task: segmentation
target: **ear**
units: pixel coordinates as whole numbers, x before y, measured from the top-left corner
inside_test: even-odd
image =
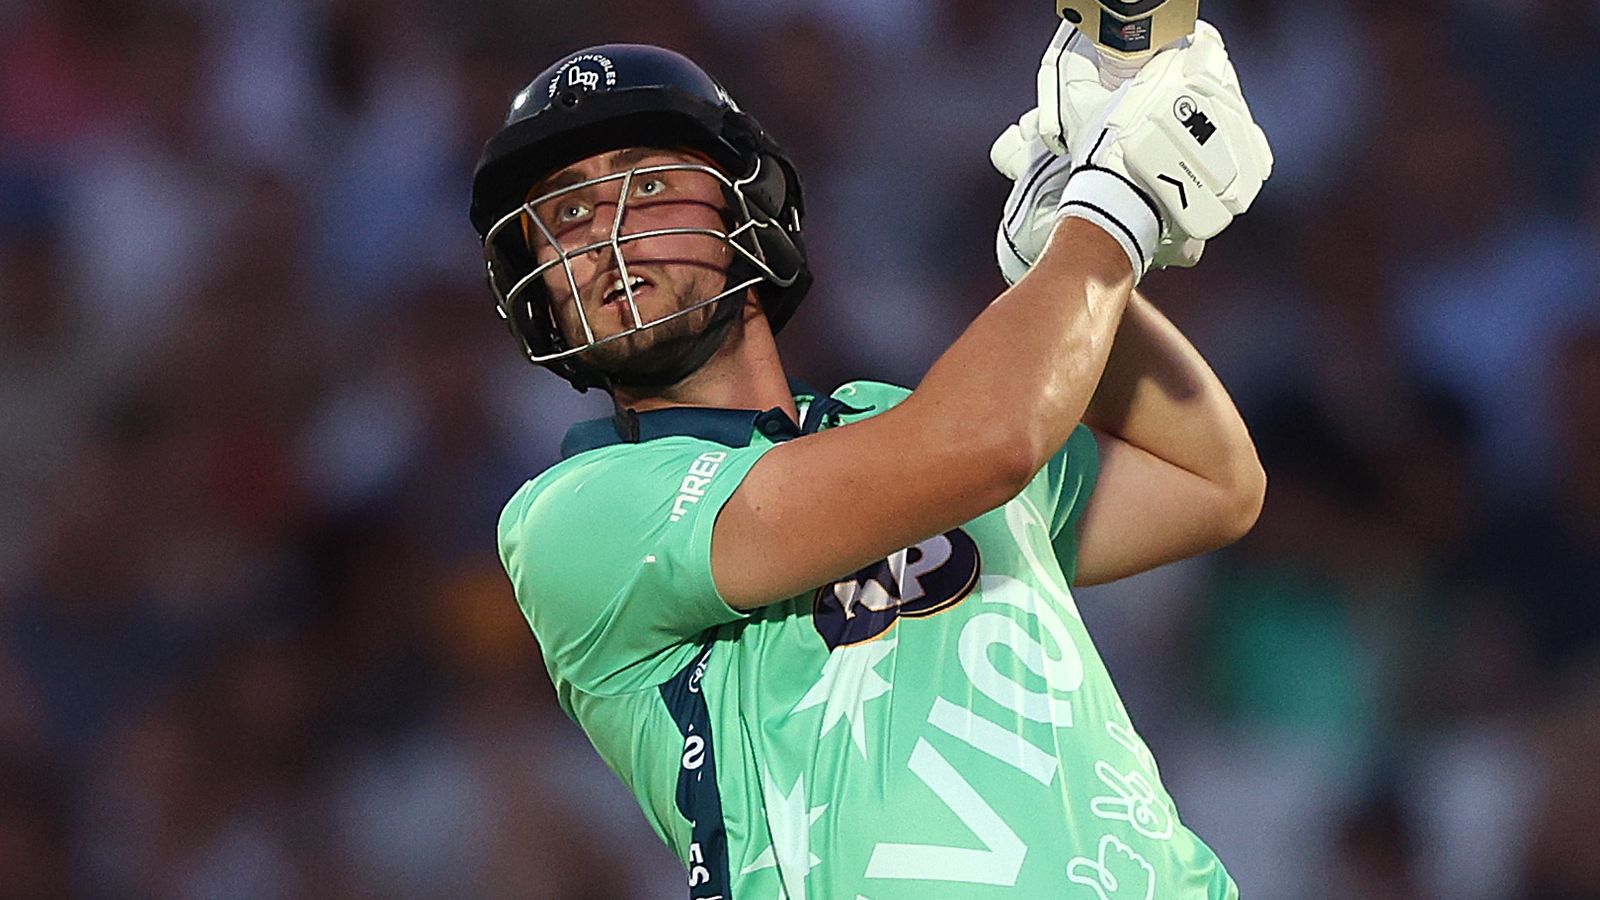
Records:
[[[765,310],[758,297],[756,287],[746,289],[741,316],[744,322],[748,323],[758,319],[766,320]]]

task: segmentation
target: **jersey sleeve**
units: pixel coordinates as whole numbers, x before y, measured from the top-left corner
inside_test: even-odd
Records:
[[[1077,527],[1097,481],[1100,463],[1098,445],[1090,428],[1080,424],[1073,432],[1062,449],[1055,454],[1041,474],[1046,483],[1048,512],[1052,545],[1069,586],[1075,580],[1077,564]]]
[[[519,604],[536,637],[564,705],[566,691],[573,687],[596,695],[617,695],[661,684],[685,665],[707,629],[738,620],[743,614],[729,607],[716,588],[711,571],[711,537],[717,514],[767,447],[731,448],[686,438],[626,446],[574,457],[524,486],[507,504],[499,523],[499,551]]]

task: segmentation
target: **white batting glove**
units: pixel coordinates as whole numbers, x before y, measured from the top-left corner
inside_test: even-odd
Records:
[[[1042,119],[1038,128],[1039,136],[1056,155],[1068,155],[1071,137],[1082,133],[1099,119],[1117,85],[1107,86],[1101,76],[1102,58],[1095,44],[1073,25],[1062,21],[1045,52],[1037,77],[1038,101]]]
[[[1115,87],[1127,79],[1107,64],[1097,46],[1074,27],[1063,23],[1053,38],[1041,65],[1040,88],[1055,121],[1040,124],[1040,106],[1028,112],[996,140],[990,154],[996,169],[1015,183],[996,233],[996,257],[1003,275],[1011,285],[1021,278],[1042,253],[1058,219],[1060,196],[1072,166],[1063,144],[1098,121]],[[1151,264],[1154,268],[1193,267],[1202,258],[1206,242],[1185,235],[1170,222],[1166,222]],[[1070,66],[1081,68],[1084,77],[1092,66],[1097,78],[1081,77],[1068,83],[1070,90],[1062,94],[1060,73]]]
[[[1057,156],[1039,135],[1039,110],[1035,108],[1027,113],[997,139],[991,149],[991,160],[999,172],[1015,183],[1005,203],[996,235],[996,257],[1002,274],[1008,284],[1015,284],[1039,258],[1059,219],[1061,195],[1073,168],[1070,156]],[[1198,263],[1204,251],[1205,242],[1182,235],[1169,226],[1160,239],[1152,264],[1155,268],[1192,267]]]
[[[1052,153],[1038,135],[1038,109],[1033,109],[1023,116],[1020,122],[1009,127],[991,147],[991,161],[1000,172],[1015,183],[1005,204],[996,236],[996,256],[1001,272],[1008,284],[1014,284],[1023,277],[1040,256],[1058,221],[1061,196],[1073,168],[1070,158]]]
[[[1069,147],[1083,174],[1096,174],[1084,188],[1118,179],[1154,204],[1169,241],[1206,240],[1219,233],[1252,203],[1272,169],[1271,147],[1250,113],[1219,32],[1203,20],[1187,46],[1158,53],[1132,81],[1109,93],[1103,84],[1092,44],[1067,25],[1058,31],[1040,69],[1039,83],[1042,114],[1037,119],[1039,138],[1053,150]],[[1154,250],[1135,234],[1130,259],[1145,261],[1145,269],[1154,260]],[[1081,202],[1091,205],[1106,192],[1098,190]],[[1130,211],[1125,225],[1146,223]]]
[[[1074,135],[1070,155],[1076,164],[1063,191],[1058,216],[1082,218],[1098,226],[1120,244],[1128,257],[1137,283],[1150,269],[1164,229],[1163,209],[1154,197],[1130,175],[1124,159],[1124,147],[1120,132],[1109,126],[1110,117],[1129,99],[1132,84],[1118,88],[1104,106],[1100,120]]]

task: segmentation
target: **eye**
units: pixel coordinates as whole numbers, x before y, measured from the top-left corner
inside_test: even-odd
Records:
[[[636,188],[636,192],[639,196],[646,197],[650,197],[658,195],[664,191],[666,187],[665,181],[658,177],[651,177],[640,181]]]
[[[555,220],[557,224],[568,224],[586,217],[589,213],[589,208],[586,204],[579,201],[565,201],[557,210]]]

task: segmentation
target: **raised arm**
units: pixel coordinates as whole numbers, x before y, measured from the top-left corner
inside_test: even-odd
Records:
[[[752,608],[805,591],[996,508],[1015,496],[1065,441],[1085,411],[1099,381],[1135,277],[1124,250],[1102,229],[1079,218],[1066,218],[1031,274],[996,299],[936,363],[912,395],[885,414],[787,443],[770,451],[754,466],[723,509],[715,527],[712,550],[713,574],[720,593],[735,608]]]
[[[1061,96],[1078,97],[1100,90],[1096,124],[1073,136],[1072,159],[1078,161],[1045,213],[1048,244],[1030,270],[975,321],[906,401],[882,415],[775,448],[754,465],[722,510],[713,531],[712,564],[715,585],[731,605],[748,609],[805,591],[994,509],[1016,495],[1063,445],[1086,411],[1101,379],[1133,287],[1157,258],[1165,219],[1183,226],[1183,234],[1204,240],[1215,235],[1250,204],[1270,169],[1270,153],[1241,96],[1219,34],[1206,25],[1184,49],[1164,51],[1115,95],[1104,91],[1094,63],[1072,54],[1060,66]],[[1182,127],[1204,118],[1206,129]],[[1180,108],[1188,119],[1169,122]]]
[[[1257,520],[1266,490],[1266,478],[1245,424],[1221,382],[1185,336],[1145,298],[1136,293],[1130,302],[1098,390],[1083,418],[1095,430],[1101,458],[1100,478],[1078,526],[1077,584],[1106,582],[1225,546],[1243,536]]]

